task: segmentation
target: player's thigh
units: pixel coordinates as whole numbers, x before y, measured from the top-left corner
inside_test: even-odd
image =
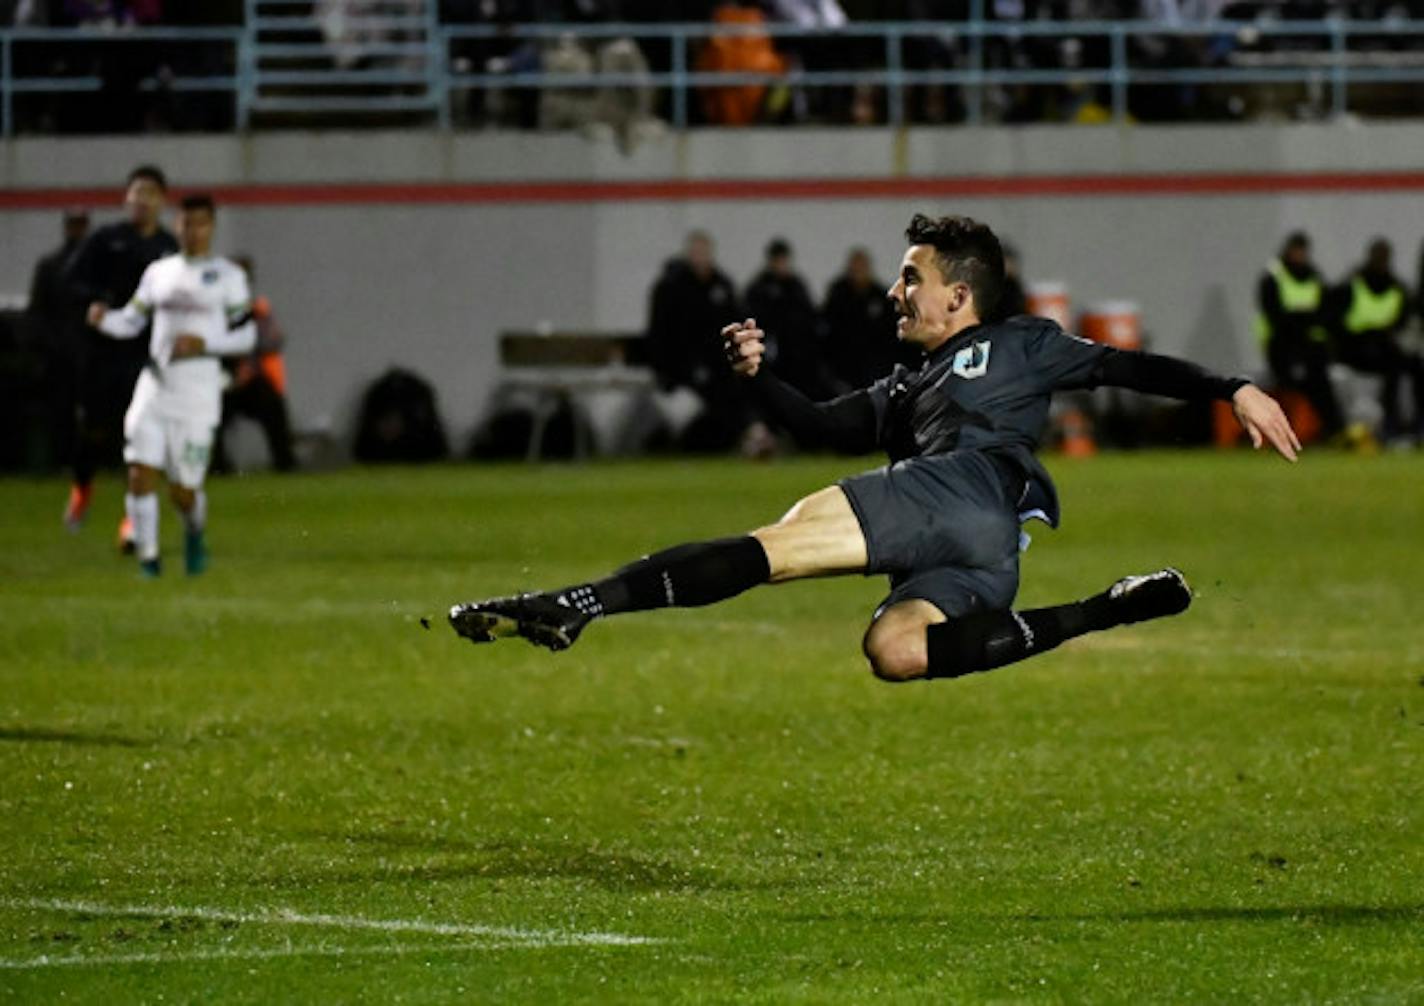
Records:
[[[806,497],[796,503],[777,523],[752,532],[767,553],[772,582],[861,571],[866,565],[866,546],[859,522],[840,486],[830,486]]]
[[[173,420],[166,423],[167,454],[167,472],[171,483],[188,490],[199,490],[203,485],[211,454],[214,432],[213,426]]]
[[[164,421],[150,409],[137,405],[131,405],[123,419],[124,443],[123,459],[132,468],[136,466],[161,471],[166,467],[167,451],[167,434]]]

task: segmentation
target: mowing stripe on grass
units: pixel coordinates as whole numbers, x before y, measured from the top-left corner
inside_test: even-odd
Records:
[[[660,943],[658,939],[628,934],[525,929],[477,924],[435,922],[416,919],[374,919],[358,916],[301,913],[282,908],[242,912],[204,906],[111,905],[81,900],[49,899],[17,899],[4,902],[5,907],[26,908],[107,917],[175,919],[193,918],[209,921],[248,924],[309,926],[342,929],[468,937],[483,937],[514,942],[528,946],[628,946]]]
[[[478,943],[454,942],[439,944],[415,944],[368,947],[323,946],[241,950],[237,949],[159,953],[154,952],[91,956],[75,955],[55,957],[44,955],[27,959],[0,958],[0,971],[13,971],[92,966],[115,966],[129,964],[168,964],[210,961],[238,961],[309,957],[398,956],[398,955],[509,949],[527,949],[534,945],[515,941],[487,941]],[[561,945],[544,943],[538,947]]]

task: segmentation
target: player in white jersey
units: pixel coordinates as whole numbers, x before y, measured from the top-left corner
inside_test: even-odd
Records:
[[[125,419],[125,460],[129,466],[126,506],[134,526],[136,550],[145,576],[159,575],[159,508],[156,494],[160,472],[166,473],[172,499],[185,520],[185,571],[194,575],[206,569],[207,552],[204,534],[207,506],[203,483],[220,414],[223,375],[218,356],[248,353],[256,340],[246,274],[232,261],[210,254],[215,224],[215,204],[209,195],[185,197],[177,228],[181,252],[149,264],[130,303],[118,311],[97,302],[89,307],[89,323],[114,339],[136,338],[152,318],[149,361],[138,380]]]

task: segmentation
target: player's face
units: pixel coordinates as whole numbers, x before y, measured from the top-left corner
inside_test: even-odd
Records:
[[[125,197],[125,205],[130,221],[140,227],[146,227],[156,222],[164,206],[165,196],[163,189],[150,178],[136,178],[129,184]]]
[[[899,316],[897,335],[901,341],[932,349],[954,334],[962,324],[961,312],[965,309],[969,295],[968,288],[964,283],[947,283],[934,260],[935,254],[933,247],[928,245],[913,245],[904,254],[896,282],[888,292]]]
[[[178,219],[178,238],[184,254],[191,256],[207,255],[211,248],[215,224],[214,215],[207,209],[183,210]]]

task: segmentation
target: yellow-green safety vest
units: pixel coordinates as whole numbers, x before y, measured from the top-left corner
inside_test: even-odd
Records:
[[[1344,329],[1351,334],[1374,330],[1389,330],[1397,324],[1404,309],[1404,294],[1398,285],[1393,285],[1383,293],[1375,293],[1360,276],[1352,278],[1350,307],[1344,319]]]
[[[1323,285],[1317,275],[1305,280],[1298,280],[1288,271],[1279,259],[1272,259],[1266,268],[1276,282],[1282,309],[1289,313],[1315,312],[1319,309],[1323,295]],[[1273,334],[1269,320],[1262,311],[1255,318],[1256,335],[1263,345],[1268,342]],[[1322,341],[1328,337],[1324,327],[1314,326],[1309,333],[1313,340]]]

